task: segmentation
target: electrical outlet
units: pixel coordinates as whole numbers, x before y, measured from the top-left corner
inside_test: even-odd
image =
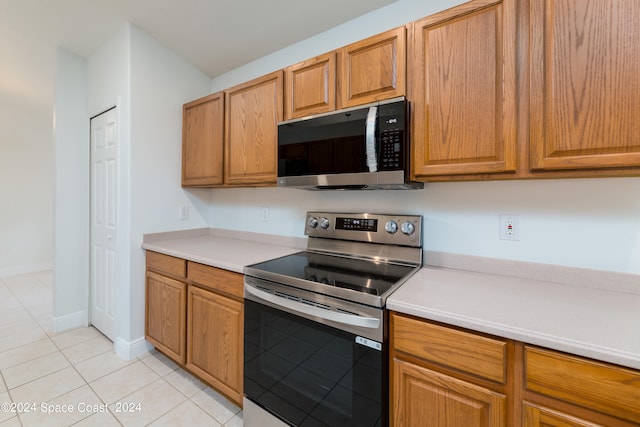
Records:
[[[520,232],[519,215],[515,214],[499,214],[500,224],[500,240],[520,241]]]
[[[270,213],[269,210],[270,210],[268,206],[263,206],[261,209],[261,217],[263,222],[268,222],[269,220]]]
[[[179,219],[182,220],[188,220],[189,218],[189,207],[187,206],[179,206]]]

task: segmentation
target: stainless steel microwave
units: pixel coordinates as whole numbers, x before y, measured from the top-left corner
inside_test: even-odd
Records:
[[[410,161],[408,127],[409,103],[402,97],[347,109],[282,122],[278,124],[278,186],[315,190],[332,189],[414,189],[423,188],[423,183],[409,181]]]

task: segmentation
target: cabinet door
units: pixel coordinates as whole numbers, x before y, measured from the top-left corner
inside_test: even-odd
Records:
[[[596,424],[559,412],[526,403],[524,405],[524,414],[523,427],[603,427],[599,424]]]
[[[413,175],[417,177],[514,171],[516,167],[516,59],[515,0],[494,1],[476,0],[413,23],[410,38],[410,79],[412,83],[412,107]]]
[[[601,0],[595,1],[547,0],[530,2],[530,68],[530,165],[532,169],[602,168],[628,166],[640,166],[640,81],[638,77],[640,64],[640,26],[637,18],[640,14],[640,2],[633,0]]]
[[[336,107],[335,96],[336,56],[334,51],[288,67],[285,71],[285,100],[284,104],[285,110],[285,120],[326,112],[333,111]]]
[[[183,105],[183,112],[182,172],[182,186],[200,186],[219,185],[223,183],[223,157],[224,93],[217,93]]]
[[[391,424],[397,427],[428,426],[433,427],[497,427],[506,425],[506,400],[505,396],[487,389],[425,368],[400,359],[394,358],[393,363],[392,417]]]
[[[243,387],[243,307],[242,303],[203,289],[190,285],[188,291],[187,360],[186,367],[204,379],[238,405],[242,405]]]
[[[275,185],[277,173],[277,123],[283,119],[283,71],[278,71],[230,89],[226,92],[225,109],[225,184]]]
[[[405,95],[406,75],[406,30],[404,26],[349,45],[338,50],[338,78],[339,108],[349,107]]]
[[[146,283],[146,301],[145,334],[147,340],[153,344],[161,351],[169,357],[181,364],[185,364],[186,310],[186,283],[171,279],[153,272],[147,272]]]

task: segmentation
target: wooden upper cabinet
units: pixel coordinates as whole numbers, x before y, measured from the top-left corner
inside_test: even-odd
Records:
[[[548,0],[530,2],[530,165],[532,169],[565,169],[640,166],[640,56],[640,26],[638,22],[640,3],[636,0],[601,0],[597,1]]]
[[[516,171],[516,13],[515,0],[492,1],[475,0],[412,23],[410,27],[409,48],[409,70],[411,83],[413,176],[420,177],[439,175],[472,174]]]
[[[275,185],[277,174],[277,123],[283,119],[283,73],[281,70],[226,90],[225,99],[225,184],[264,185]]]
[[[338,108],[344,108],[396,97],[405,95],[406,75],[406,27],[400,27],[338,49]]]
[[[285,120],[303,117],[314,114],[332,111],[336,109],[336,56],[335,52],[330,52],[285,68],[284,76]]]
[[[223,112],[224,106],[224,93],[220,92],[202,98],[183,105],[183,133],[182,156],[182,186],[204,186],[219,185],[223,183],[223,172],[224,116]]]

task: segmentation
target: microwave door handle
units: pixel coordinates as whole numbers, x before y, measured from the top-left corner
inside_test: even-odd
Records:
[[[351,315],[320,308],[294,301],[283,298],[255,288],[249,285],[245,285],[245,291],[251,294],[255,297],[271,303],[275,305],[287,308],[298,313],[302,313],[315,316],[319,318],[353,326],[358,326],[373,329],[377,329],[380,325],[380,320],[375,318],[366,317],[355,315]]]
[[[369,172],[377,172],[377,167],[378,163],[376,151],[376,147],[375,128],[377,120],[377,106],[370,107],[367,115],[366,124],[366,132],[365,139],[366,147],[367,165],[369,169]]]

